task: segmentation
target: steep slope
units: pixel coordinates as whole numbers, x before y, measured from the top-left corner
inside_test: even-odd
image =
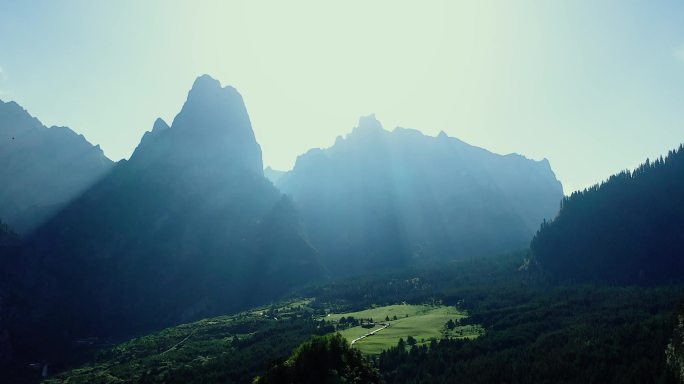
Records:
[[[684,280],[684,147],[680,146],[678,150],[670,152],[665,159],[660,158],[654,162],[648,161],[632,172],[626,171],[611,177],[603,183],[573,194],[563,200],[560,212],[556,219],[543,225],[531,243],[534,259],[555,278],[583,281],[589,280],[616,283],[647,283]]]
[[[386,131],[373,116],[363,117],[352,133],[338,140],[329,149],[314,149],[299,157],[293,170],[282,177],[277,184],[282,191],[290,195],[301,210],[303,219],[313,243],[325,257],[328,266],[334,271],[356,271],[370,267],[399,265],[414,261],[438,258],[452,258],[505,251],[525,247],[542,221],[555,215],[562,195],[562,188],[546,160],[536,162],[514,154],[501,156],[470,145],[442,133],[437,137],[428,137],[415,130],[398,128],[391,132]]]
[[[0,179],[3,185],[0,189],[0,217],[21,233],[27,233],[66,203],[76,197],[110,170],[113,164],[104,155],[98,146],[93,146],[82,136],[65,127],[46,127],[15,102],[0,102]]]
[[[222,88],[219,82],[205,75],[196,80],[182,109],[169,128],[161,119],[144,137],[129,161],[120,161],[109,174],[42,227],[28,241],[29,251],[21,268],[33,296],[30,317],[50,331],[67,337],[123,335],[235,310],[273,297],[289,287],[316,278],[319,273],[316,254],[300,233],[298,220],[290,202],[263,176],[260,148],[256,141],[240,94],[231,87]],[[34,328],[25,330],[27,339],[36,333]]]

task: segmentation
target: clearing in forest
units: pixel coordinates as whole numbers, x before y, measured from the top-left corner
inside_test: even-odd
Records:
[[[444,337],[461,338],[475,338],[483,334],[483,329],[478,325],[461,325],[461,319],[467,318],[467,313],[454,307],[437,305],[413,305],[401,304],[372,308],[361,311],[337,314],[330,314],[324,318],[328,321],[338,322],[342,318],[352,317],[358,321],[372,319],[375,324],[373,328],[365,328],[360,325],[341,330],[340,333],[350,342],[383,326],[381,324],[389,323],[391,325],[368,337],[356,341],[353,346],[368,354],[378,354],[383,350],[396,346],[400,338],[407,342],[409,336],[416,340],[417,345],[429,343],[430,339],[440,339]],[[454,326],[451,330],[446,326],[450,319],[454,322]],[[389,318],[389,322],[385,320]]]

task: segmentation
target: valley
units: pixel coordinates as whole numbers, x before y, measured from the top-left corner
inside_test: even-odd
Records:
[[[372,319],[379,324],[389,317],[391,326],[355,343],[351,348],[361,351],[387,383],[410,383],[428,374],[438,383],[459,382],[499,382],[507,378],[511,383],[546,382],[558,377],[577,377],[583,382],[631,383],[657,381],[667,383],[674,382],[674,373],[667,368],[665,347],[670,341],[677,303],[684,292],[683,286],[641,288],[562,285],[551,288],[528,283],[529,274],[518,271],[523,255],[512,255],[508,257],[487,258],[386,274],[372,275],[306,287],[280,302],[227,316],[215,317],[166,329],[101,350],[85,365],[50,378],[46,382],[52,384],[141,382],[146,383],[201,383],[210,382],[249,383],[273,363],[286,361],[291,353],[313,336],[330,336],[338,333],[349,341],[377,328],[339,327],[342,318]],[[453,330],[445,330],[448,320],[459,320]],[[368,301],[354,299],[361,291]]]
[[[375,1],[0,0],[0,384],[684,384],[684,16],[684,1],[499,0]]]
[[[400,339],[408,341],[408,347],[427,344],[445,338],[475,338],[483,333],[482,328],[476,325],[463,325],[448,329],[446,325],[449,320],[458,321],[466,317],[465,313],[453,307],[428,304],[398,304],[376,307],[349,313],[318,315],[327,311],[325,303],[318,302],[315,298],[304,299],[294,298],[270,306],[256,308],[233,315],[211,318],[171,328],[103,349],[98,354],[95,362],[45,381],[49,384],[86,383],[105,383],[123,381],[180,382],[187,379],[186,372],[198,373],[210,368],[217,374],[240,382],[250,372],[255,375],[260,371],[259,364],[265,364],[260,349],[277,342],[281,344],[276,350],[286,351],[306,340],[309,334],[327,335],[339,332],[349,343],[371,332],[377,332],[371,337],[359,340],[351,344],[365,354],[376,355],[397,345]],[[377,325],[370,328],[361,326],[346,327],[339,321],[343,318],[377,320]],[[255,359],[251,364],[243,365],[246,358]],[[235,360],[238,354],[243,357]]]
[[[327,148],[314,148],[300,155],[291,171],[264,169],[262,151],[240,92],[204,74],[195,80],[171,125],[158,117],[128,159],[111,162],[100,149],[68,129],[46,127],[16,103],[0,103],[0,130],[11,138],[0,146],[0,175],[27,174],[0,198],[0,226],[0,382],[28,384],[158,384],[241,383],[273,384],[364,383],[675,383],[684,381],[683,315],[684,279],[684,146],[567,197],[548,160],[533,160],[515,153],[500,155],[441,133],[433,137],[401,126],[387,131],[373,114],[360,118],[352,131]],[[41,178],[42,173],[56,173],[71,168],[83,178]],[[61,150],[43,157],[41,149],[27,157],[25,148],[55,147]],[[24,189],[47,191],[60,188],[62,194],[23,193]]]

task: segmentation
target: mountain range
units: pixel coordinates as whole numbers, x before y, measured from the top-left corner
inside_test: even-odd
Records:
[[[298,158],[293,170],[278,178],[276,184],[285,193],[291,196],[299,209],[312,244],[325,256],[324,261],[330,270],[360,272],[369,268],[404,265],[418,262],[451,259],[508,252],[525,248],[543,220],[553,218],[558,210],[563,191],[547,160],[534,161],[517,154],[499,155],[448,136],[443,132],[436,137],[427,136],[416,130],[402,128],[386,131],[373,115],[360,119],[357,127],[344,138],[339,137],[331,148],[313,149]]]
[[[170,126],[159,119],[145,135],[129,160],[117,163],[111,170],[25,239],[23,249],[11,263],[17,285],[23,288],[15,299],[24,310],[14,336],[30,349],[48,334],[70,340],[80,337],[124,335],[236,310],[271,298],[294,285],[304,283],[321,276],[317,253],[305,239],[290,200],[281,193],[263,176],[260,146],[256,142],[242,98],[233,87],[224,87],[206,75],[196,80],[183,107]]]
[[[588,376],[603,372],[615,337],[627,352],[613,369],[629,377],[651,370],[668,377],[662,352],[672,326],[667,313],[684,274],[684,147],[566,197],[547,159],[535,161],[518,154],[500,155],[441,133],[434,137],[413,129],[386,130],[373,115],[362,117],[355,128],[328,148],[315,148],[299,156],[290,172],[263,167],[262,153],[240,92],[206,75],[196,78],[180,111],[170,124],[158,118],[127,161],[111,162],[100,149],[66,127],[46,127],[15,102],[0,103],[0,176],[4,182],[0,193],[0,378],[38,377],[29,364],[62,370],[91,358],[91,368],[72,371],[73,377],[98,377],[102,371],[159,382],[239,376],[249,383],[267,361],[274,361],[264,378],[287,371],[289,365],[274,360],[312,334],[324,335],[336,329],[321,319],[332,310],[358,311],[380,305],[447,302],[473,313],[458,320],[459,326],[481,324],[486,333],[474,341],[444,339],[407,350],[401,345],[369,361],[357,354],[362,366],[378,368],[385,379],[412,376],[410,366],[421,366],[449,383],[453,374],[443,372],[433,351],[449,352],[462,377],[482,377],[523,363],[522,378],[550,369],[539,377],[559,377],[555,370],[582,353],[601,363],[586,372]],[[179,364],[170,363],[155,375],[158,358],[200,331],[203,335],[173,356]],[[681,367],[681,327],[677,327],[667,352],[668,365]],[[86,350],[144,334],[149,335],[112,348],[93,360]],[[647,370],[634,362],[660,353]],[[584,365],[573,363],[574,376],[582,377]],[[286,304],[279,299],[294,292],[298,295]],[[475,361],[489,362],[469,373]],[[307,349],[304,342],[290,361]],[[169,326],[177,326],[153,335],[148,333]],[[575,282],[597,284],[585,289]]]
[[[113,163],[87,141],[66,128],[45,128],[15,103],[3,103],[0,126],[13,136],[1,148],[0,157],[13,160],[0,166],[7,175],[16,174],[23,189],[32,182],[37,190],[64,190],[62,194],[20,194],[12,181],[13,194],[2,194],[0,217],[21,233],[20,244],[3,248],[0,256],[4,283],[0,287],[0,351],[11,351],[28,359],[50,354],[50,347],[86,337],[122,337],[218,314],[228,313],[270,301],[295,287],[330,277],[426,262],[505,252],[525,247],[542,221],[554,217],[563,191],[547,160],[534,161],[515,154],[501,156],[445,135],[431,137],[409,129],[384,130],[373,116],[362,118],[354,131],[327,149],[314,149],[299,157],[293,170],[285,173],[263,168],[262,154],[240,93],[205,74],[195,81],[180,112],[170,125],[159,118],[143,137],[130,159]],[[46,207],[33,220],[30,232],[19,217],[31,207]],[[50,180],[39,177],[52,172]]]

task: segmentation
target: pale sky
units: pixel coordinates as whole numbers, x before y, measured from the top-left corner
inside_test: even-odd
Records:
[[[684,142],[684,2],[678,1],[452,1],[186,1],[0,1],[0,99],[17,101],[45,124],[69,126],[103,148],[111,159],[127,158],[158,116],[170,122],[179,110],[195,77],[207,73],[242,92],[266,164],[278,169],[290,169],[298,155],[313,147],[327,147],[354,127],[359,116],[374,113],[387,129],[402,125],[435,136],[439,131],[501,154],[516,152],[534,159],[548,158],[567,193],[600,181],[612,174],[664,153]]]

